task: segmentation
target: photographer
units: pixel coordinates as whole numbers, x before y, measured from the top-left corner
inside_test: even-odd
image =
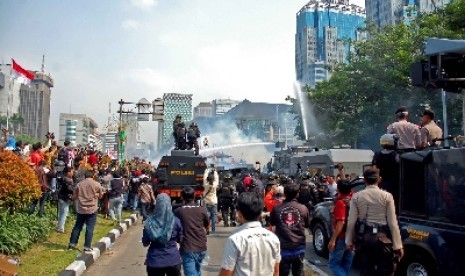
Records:
[[[69,209],[69,206],[72,201],[72,196],[74,188],[73,173],[74,173],[72,169],[66,166],[63,171],[64,176],[59,179],[58,200],[58,206],[59,210],[58,215],[58,221],[57,232],[61,233],[65,233],[64,228]]]

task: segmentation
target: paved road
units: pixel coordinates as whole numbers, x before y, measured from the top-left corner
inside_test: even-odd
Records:
[[[122,237],[118,239],[112,250],[105,252],[98,262],[89,268],[85,275],[91,275],[95,276],[106,275],[118,276],[137,275],[145,275],[145,267],[144,262],[146,250],[141,243],[141,238],[143,226],[140,222],[125,232]],[[217,275],[220,270],[220,263],[223,255],[224,245],[228,236],[234,228],[225,228],[217,225],[217,233],[213,234],[208,237],[208,254],[210,257],[209,265],[204,267],[202,275],[209,276]],[[327,264],[327,260],[323,258],[318,257],[314,254],[311,242],[311,235],[307,240],[307,249],[306,258],[315,264],[315,260],[321,261],[315,265],[323,271],[330,274]]]

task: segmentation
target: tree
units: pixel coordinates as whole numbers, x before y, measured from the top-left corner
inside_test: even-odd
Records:
[[[438,111],[440,106],[440,97],[437,92],[411,86],[409,77],[410,69],[412,63],[423,58],[425,38],[432,37],[460,38],[464,35],[448,28],[443,18],[447,13],[438,13],[427,15],[421,15],[411,24],[401,24],[388,27],[380,32],[372,26],[368,26],[365,30],[370,40],[352,42],[354,51],[350,58],[350,64],[338,64],[333,68],[332,77],[327,81],[317,84],[316,89],[308,89],[310,101],[317,107],[317,114],[325,118],[321,123],[325,132],[340,130],[340,134],[330,137],[333,143],[349,143],[356,146],[366,148],[379,148],[379,138],[386,130],[386,126],[394,120],[394,112],[400,105],[409,106],[412,115],[410,119],[417,123],[419,119],[416,115],[427,105]]]
[[[24,124],[24,118],[18,113],[14,113],[9,119],[9,123],[11,123],[14,134],[19,133],[19,130],[22,124]]]
[[[30,136],[26,134],[16,134],[15,137],[16,141],[22,141],[25,145],[30,144],[35,144],[42,141],[40,141],[40,140]]]

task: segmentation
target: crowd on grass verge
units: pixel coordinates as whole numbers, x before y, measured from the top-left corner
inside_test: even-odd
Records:
[[[15,137],[4,128],[0,146],[0,253],[9,254],[17,254],[28,249],[30,245],[45,238],[51,232],[56,222],[56,231],[65,235],[65,223],[69,214],[76,215],[76,223],[70,236],[69,249],[76,249],[79,235],[85,223],[86,230],[84,250],[89,252],[98,212],[106,219],[111,219],[118,223],[122,221],[121,215],[123,207],[134,210],[141,207],[143,216],[156,200],[152,190],[152,180],[157,181],[156,174],[150,163],[138,158],[120,164],[90,146],[72,146],[68,140],[61,146],[54,139],[53,134],[48,134],[46,142],[26,145],[20,141],[15,141]],[[47,202],[51,202],[58,208],[46,208]]]

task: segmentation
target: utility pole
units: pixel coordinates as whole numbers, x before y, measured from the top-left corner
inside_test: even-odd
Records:
[[[465,136],[465,89],[462,89],[462,104],[463,102],[462,109],[462,129],[464,133]]]

